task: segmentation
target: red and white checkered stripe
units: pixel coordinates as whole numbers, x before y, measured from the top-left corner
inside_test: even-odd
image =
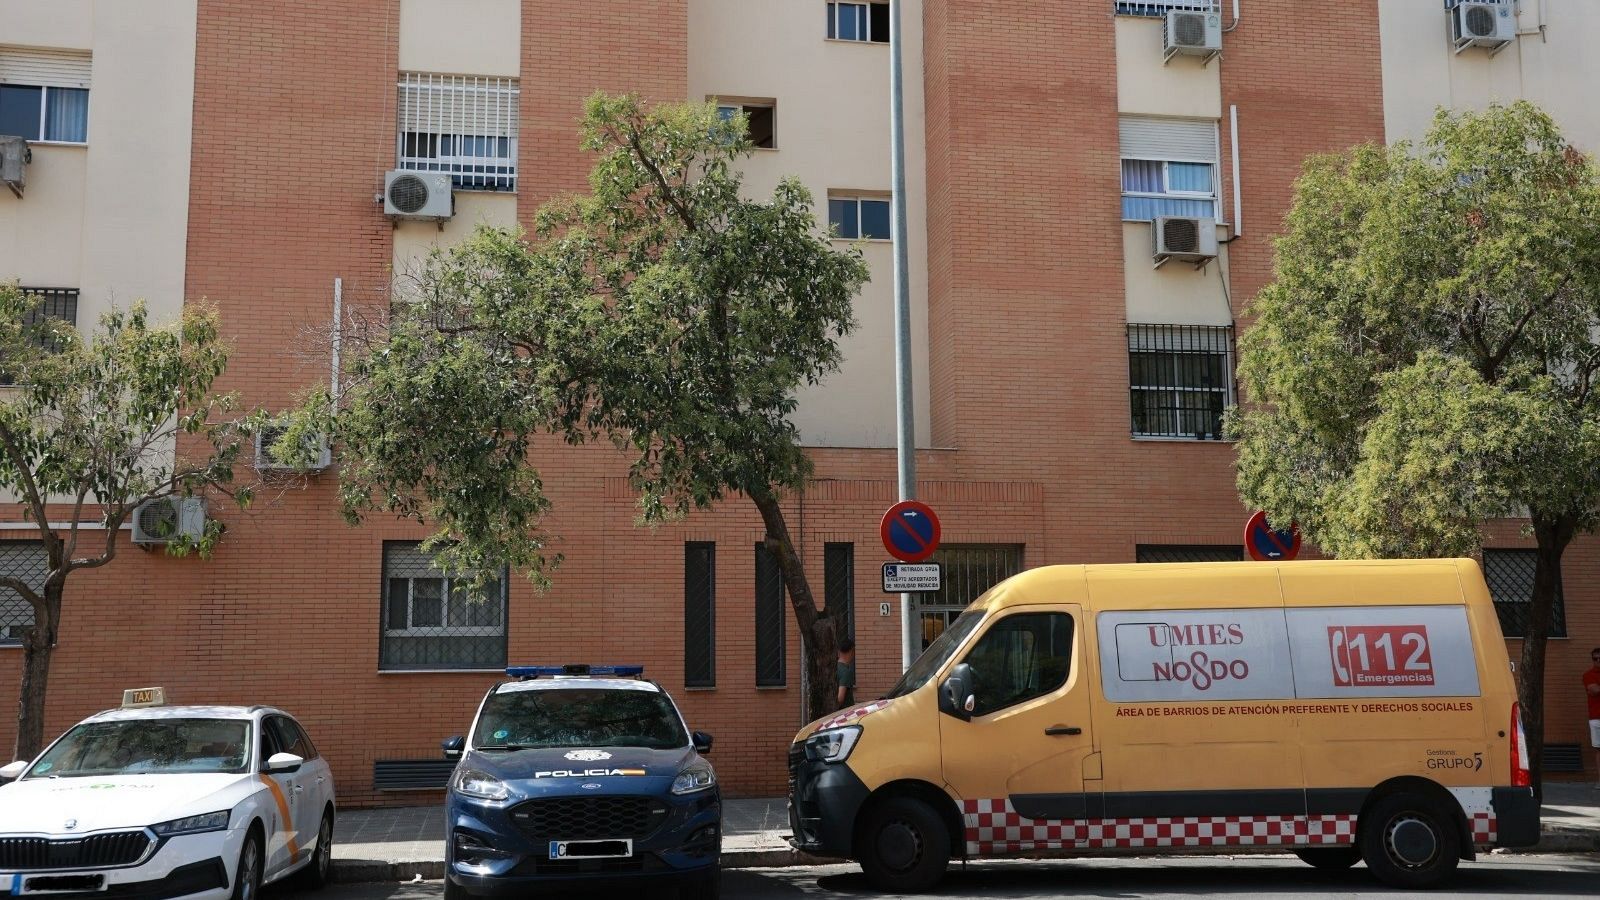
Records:
[[[1497,826],[1496,817],[1492,812],[1488,813],[1475,812],[1470,815],[1470,822],[1473,841],[1475,845],[1493,844],[1497,838]]]
[[[1256,816],[1178,817],[1080,820],[1034,820],[1021,817],[1004,798],[966,800],[963,806],[968,853],[972,855],[1052,849],[1241,846],[1303,846],[1352,844],[1355,839],[1356,816]]]

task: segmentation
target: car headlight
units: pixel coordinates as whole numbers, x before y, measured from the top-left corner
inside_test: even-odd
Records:
[[[152,825],[151,830],[160,837],[224,830],[228,827],[231,814],[230,809],[180,818]]]
[[[482,771],[468,768],[461,768],[453,778],[453,787],[456,792],[471,797],[492,800],[503,800],[509,796],[509,788],[501,779]]]
[[[715,772],[709,764],[699,763],[686,769],[678,774],[673,783],[671,790],[673,794],[686,794],[708,789],[716,784]]]
[[[803,748],[808,759],[830,763],[843,762],[849,757],[861,733],[860,726],[850,726],[821,731],[806,740]]]

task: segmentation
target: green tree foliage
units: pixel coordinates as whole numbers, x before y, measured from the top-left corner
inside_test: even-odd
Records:
[[[1238,483],[1244,499],[1283,523],[1292,520],[1322,549],[1341,557],[1451,556],[1474,553],[1480,545],[1478,525],[1488,518],[1529,516],[1538,551],[1534,592],[1519,673],[1523,713],[1535,767],[1542,748],[1544,658],[1563,552],[1576,534],[1594,529],[1600,490],[1600,401],[1595,382],[1600,366],[1600,175],[1593,162],[1569,146],[1550,117],[1526,102],[1475,113],[1440,112],[1422,143],[1363,147],[1308,160],[1277,247],[1276,277],[1251,304],[1256,323],[1241,339],[1240,381],[1251,404],[1235,414],[1230,425],[1239,438]]]
[[[254,485],[234,486],[234,463],[261,419],[259,414],[234,419],[236,400],[230,395],[212,395],[209,388],[225,369],[228,353],[218,334],[217,313],[204,306],[191,306],[177,323],[162,328],[151,325],[144,303],[104,314],[90,343],[71,324],[36,315],[37,300],[9,284],[0,284],[0,366],[11,386],[0,389],[0,489],[19,499],[25,517],[38,526],[47,561],[43,585],[0,576],[0,586],[17,593],[32,607],[34,623],[23,631],[23,664],[16,758],[31,758],[42,748],[44,707],[51,655],[56,646],[67,580],[74,572],[106,566],[117,557],[120,530],[140,504],[163,495],[191,495],[210,489],[226,492],[245,505],[251,501]],[[201,535],[174,539],[168,552],[209,556],[221,537],[222,524],[212,519]]]
[[[835,639],[829,616],[818,609],[779,504],[783,494],[801,489],[812,467],[791,421],[798,389],[838,369],[841,337],[853,327],[852,303],[868,273],[858,250],[836,251],[816,225],[810,195],[798,181],[786,180],[761,202],[743,198],[735,161],[749,151],[742,119],[723,121],[712,104],[644,106],[637,97],[596,95],[587,104],[581,147],[597,155],[587,195],[558,198],[539,210],[532,235],[486,228],[453,250],[433,255],[413,295],[393,304],[385,328],[355,351],[348,385],[336,405],[313,397],[307,428],[331,428],[343,448],[342,500],[353,522],[374,511],[394,512],[437,529],[426,545],[458,572],[491,571],[505,562],[541,581],[557,561],[539,524],[550,506],[531,452],[540,433],[573,442],[607,440],[628,455],[644,523],[658,523],[742,494],[758,507],[809,651],[810,712],[829,712],[835,688]],[[337,410],[330,422],[315,420],[326,409]]]

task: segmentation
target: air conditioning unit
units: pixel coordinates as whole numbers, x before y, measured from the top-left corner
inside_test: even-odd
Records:
[[[1216,219],[1208,217],[1159,216],[1155,218],[1153,224],[1154,259],[1157,268],[1172,259],[1203,262],[1218,256],[1218,243],[1216,235]]]
[[[286,432],[287,425],[266,425],[255,434],[255,465],[258,471],[281,471],[305,473],[323,471],[331,465],[331,449],[325,435],[316,435],[313,440],[307,442],[311,457],[310,461],[302,465],[278,461],[271,456],[270,449]]]
[[[1214,12],[1168,10],[1166,14],[1163,31],[1164,62],[1170,61],[1173,56],[1180,54],[1204,56],[1206,63],[1220,52],[1222,45],[1222,22],[1220,13]]]
[[[390,170],[385,177],[384,198],[385,214],[395,218],[444,220],[453,217],[453,195],[451,177],[448,173],[420,172],[401,170]]]
[[[1515,0],[1482,0],[1478,2],[1459,0],[1450,11],[1452,37],[1456,54],[1474,46],[1487,48],[1493,54],[1515,40],[1518,29]]]
[[[0,135],[0,178],[19,199],[23,196],[26,168],[31,161],[31,151],[26,140],[20,136],[8,135]]]
[[[171,495],[152,499],[134,509],[132,516],[132,542],[142,546],[155,546],[168,544],[184,539],[198,540],[204,533],[206,518],[203,499]]]

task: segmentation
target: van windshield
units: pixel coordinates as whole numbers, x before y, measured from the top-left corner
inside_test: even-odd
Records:
[[[920,688],[948,661],[963,641],[978,627],[985,614],[982,610],[968,610],[960,615],[910,666],[886,696],[892,698],[908,694]]]

